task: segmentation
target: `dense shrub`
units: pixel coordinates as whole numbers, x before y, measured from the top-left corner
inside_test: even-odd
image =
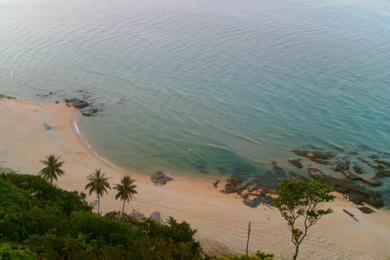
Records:
[[[47,259],[202,259],[200,244],[192,238],[195,233],[186,222],[179,223],[171,217],[166,225],[148,219],[141,221],[124,221],[114,217],[103,217],[97,214],[93,214],[80,194],[64,191],[52,186],[40,177],[35,176],[12,174],[0,174],[0,238],[2,259],[33,259],[37,257]]]

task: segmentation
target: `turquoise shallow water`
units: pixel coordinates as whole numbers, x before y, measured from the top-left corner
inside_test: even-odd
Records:
[[[390,5],[389,1],[327,0],[143,0],[96,1],[56,0],[1,0],[0,8],[0,93],[46,102],[69,96],[79,95],[78,90],[87,91],[96,104],[104,109],[98,117],[79,121],[81,131],[98,152],[119,165],[147,172],[159,170],[203,173],[258,173],[274,159],[287,168],[287,159],[295,157],[291,152],[293,148],[310,145],[329,150],[353,151],[368,146],[384,155],[390,152]],[[52,98],[42,98],[35,94],[57,91]]]

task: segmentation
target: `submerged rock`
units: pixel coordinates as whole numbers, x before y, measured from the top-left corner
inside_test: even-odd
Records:
[[[271,162],[273,174],[274,173],[281,175],[285,175],[286,174],[285,170],[278,165],[276,161],[273,161]]]
[[[90,117],[95,116],[101,109],[98,108],[93,106],[90,102],[86,100],[86,97],[81,97],[83,98],[65,98],[65,102],[67,106],[71,106],[79,110],[80,110],[80,112],[83,116]]]
[[[90,104],[88,101],[82,99],[76,98],[64,98],[65,102],[68,106],[72,106],[78,109],[82,109],[87,107],[91,105]]]
[[[91,117],[97,114],[100,111],[97,108],[93,107],[87,107],[81,110],[80,111],[81,114],[88,117]]]
[[[322,182],[326,183],[331,186],[337,191],[341,193],[346,194],[353,203],[361,205],[364,202],[378,208],[383,206],[383,200],[381,194],[377,192],[369,190],[365,187],[354,183],[349,179],[339,178],[331,176],[326,174],[320,170],[315,168],[308,168],[308,172],[311,177],[316,180]]]
[[[301,163],[301,159],[291,159],[293,160],[289,160],[287,161],[296,167],[300,169],[303,168],[303,164]]]
[[[351,180],[357,181],[361,181],[371,186],[380,186],[381,184],[381,182],[380,181],[367,178],[357,175],[348,171],[342,171],[341,173],[347,178]]]
[[[354,166],[352,167],[355,173],[360,174],[364,174],[364,171],[362,167],[358,165],[354,164],[356,165],[352,165]]]
[[[299,156],[307,158],[315,163],[324,164],[326,165],[330,163],[329,160],[336,156],[335,155],[333,152],[323,152],[311,150],[295,149],[297,150],[293,150],[294,153]]]
[[[169,176],[163,172],[161,171],[159,171],[157,172],[151,176],[151,180],[154,184],[159,185],[164,185],[169,182],[174,180],[173,177]]]
[[[346,160],[339,160],[336,162],[336,166],[334,167],[334,171],[338,172],[347,171],[350,169],[350,161]]]
[[[390,170],[387,170],[383,168],[378,168],[376,173],[376,177],[378,178],[385,177],[390,177]]]
[[[16,98],[14,97],[1,94],[0,95],[0,101],[1,99],[16,100]]]
[[[49,92],[45,94],[41,94],[41,93],[36,94],[37,97],[46,98],[54,95],[58,92],[54,91],[49,91]]]
[[[380,164],[386,167],[390,167],[390,162],[389,162],[382,160],[378,160],[378,159],[374,161],[378,164]]]

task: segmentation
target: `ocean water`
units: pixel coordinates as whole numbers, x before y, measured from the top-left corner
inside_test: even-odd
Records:
[[[82,134],[98,152],[116,164],[148,173],[158,170],[199,174],[224,173],[244,173],[259,174],[274,161],[288,168],[287,160],[295,157],[290,150],[301,146],[347,153],[355,151],[366,153],[374,151],[384,157],[390,153],[390,2],[386,0],[121,0],[114,1],[68,0],[0,0],[0,93],[43,102],[50,102],[68,96],[81,96],[81,89],[104,111],[94,118],[79,118],[78,123]],[[48,98],[36,95],[54,91],[55,95]]]

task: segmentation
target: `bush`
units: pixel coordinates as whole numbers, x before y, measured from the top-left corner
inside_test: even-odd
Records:
[[[149,219],[138,221],[134,220],[122,221],[113,214],[109,214],[105,217],[93,214],[80,194],[65,191],[54,187],[38,176],[21,175],[9,173],[0,175],[0,242],[7,242],[1,246],[2,259],[139,259],[199,259],[203,258],[200,245],[193,237],[196,231],[191,229],[188,223],[179,223],[171,217],[166,224],[157,223]]]

